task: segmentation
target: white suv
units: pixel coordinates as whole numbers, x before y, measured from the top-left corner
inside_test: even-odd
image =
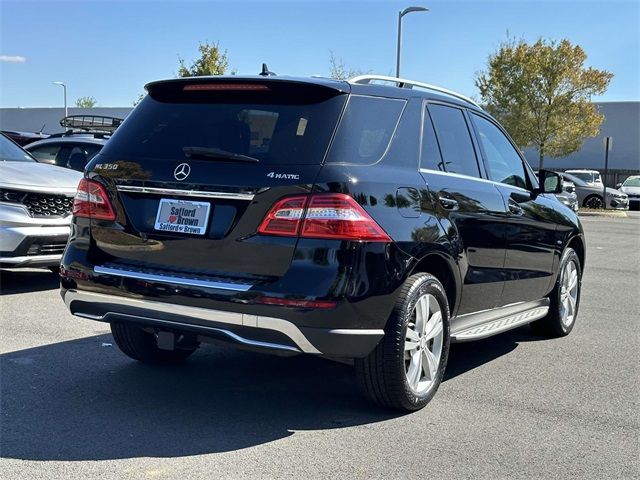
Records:
[[[72,170],[50,165],[38,163],[33,157],[4,135],[0,135],[0,267],[58,267],[70,232],[71,209],[75,193],[82,174]]]
[[[601,177],[600,172],[596,170],[582,169],[572,169],[570,170],[566,170],[565,173],[568,173],[583,180],[587,185],[604,187]]]

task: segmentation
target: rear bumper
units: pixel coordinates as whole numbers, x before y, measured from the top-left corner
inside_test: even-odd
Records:
[[[262,350],[285,353],[306,353],[326,356],[355,358],[364,357],[373,350],[384,334],[384,329],[341,328],[335,329],[296,326],[292,321],[281,318],[243,313],[223,311],[191,306],[71,289],[63,289],[61,293],[65,303],[70,312],[77,316],[93,320],[107,322],[123,322],[172,331],[187,331],[203,336]]]

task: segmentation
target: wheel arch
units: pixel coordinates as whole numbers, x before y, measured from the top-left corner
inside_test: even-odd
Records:
[[[428,273],[436,277],[444,287],[448,302],[451,316],[453,316],[457,308],[460,297],[461,284],[459,268],[455,261],[448,257],[438,252],[433,252],[424,256],[414,267],[408,276],[418,273]]]
[[[599,198],[604,204],[604,197],[601,195],[597,193],[591,193],[586,196],[582,202],[582,206],[585,207],[586,207],[587,202],[592,198],[596,197]]]
[[[585,244],[584,239],[581,235],[576,235],[570,239],[567,243],[567,248],[571,248],[575,251],[579,258],[581,271],[584,271],[585,262],[586,258],[586,248]]]

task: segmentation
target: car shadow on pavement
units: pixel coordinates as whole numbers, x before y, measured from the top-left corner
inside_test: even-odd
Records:
[[[402,415],[370,405],[358,394],[351,366],[308,356],[281,357],[206,345],[181,366],[148,366],[130,360],[118,351],[110,335],[99,335],[0,355],[0,391],[1,397],[0,456],[15,459],[67,461],[186,456],[238,450],[288,437],[297,431],[341,428],[384,421]],[[451,379],[513,350],[517,344],[504,338],[502,342],[454,346],[446,379]]]
[[[11,270],[5,269],[0,269],[0,295],[23,293],[55,289],[59,288],[60,282],[59,276],[46,269],[15,269]]]
[[[475,368],[498,358],[511,352],[517,348],[518,344],[531,341],[544,341],[546,338],[534,335],[528,324],[523,326],[486,339],[469,342],[457,343],[451,344],[449,359],[444,377],[444,381],[450,380]]]

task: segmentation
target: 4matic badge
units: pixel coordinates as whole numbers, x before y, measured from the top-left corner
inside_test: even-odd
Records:
[[[273,172],[267,173],[267,177],[271,178],[280,179],[288,179],[297,180],[301,179],[299,174],[279,173]]]

